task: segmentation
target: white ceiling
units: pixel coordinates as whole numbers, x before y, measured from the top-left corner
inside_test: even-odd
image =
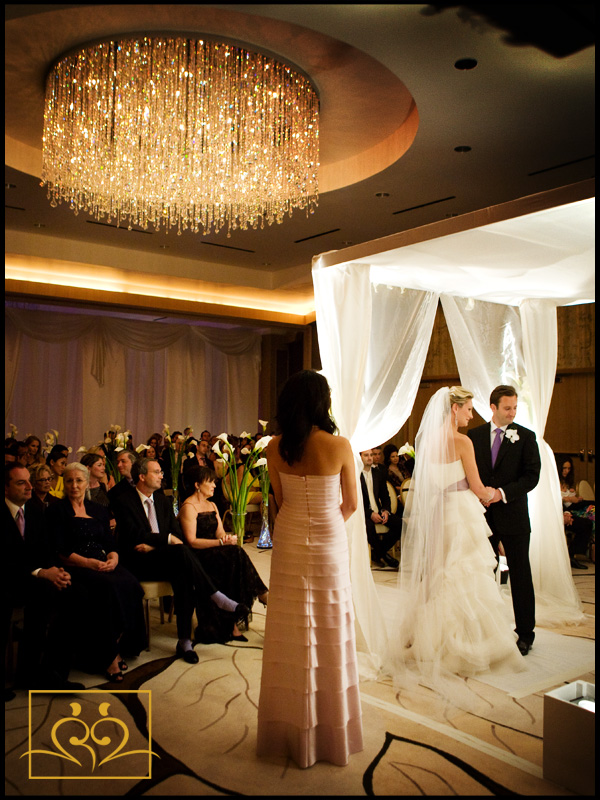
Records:
[[[6,253],[57,259],[164,276],[271,290],[310,292],[312,256],[338,249],[594,177],[594,77],[593,14],[591,4],[517,4],[459,5],[228,4],[208,5],[7,5],[6,10],[6,185]],[[263,230],[214,235],[145,233],[96,224],[64,207],[51,208],[39,183],[44,77],[53,60],[79,43],[131,31],[180,31],[218,35],[273,52],[305,69],[320,91],[322,114],[322,192],[317,212],[308,218],[302,213]],[[478,61],[474,70],[458,70],[455,62],[468,58]],[[419,122],[412,144],[416,115],[407,123],[413,99]],[[491,13],[502,13],[502,20],[491,20]],[[472,148],[467,152],[455,152],[461,145]]]

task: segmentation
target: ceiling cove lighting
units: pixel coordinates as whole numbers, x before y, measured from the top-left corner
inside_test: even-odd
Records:
[[[82,210],[99,220],[106,218],[126,225],[208,233],[253,228],[280,221],[296,207],[312,214],[318,202],[319,130],[319,98],[309,79],[299,72],[269,56],[220,42],[156,36],[93,44],[61,58],[47,76],[44,117],[42,185],[47,185],[52,207],[66,201],[76,214]]]

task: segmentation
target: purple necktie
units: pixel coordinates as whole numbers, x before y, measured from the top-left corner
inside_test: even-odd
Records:
[[[25,523],[23,509],[19,508],[16,515],[15,519],[21,535],[24,539],[25,529]]]
[[[501,428],[496,428],[495,431],[496,436],[492,445],[491,452],[491,457],[492,467],[494,467],[502,441],[502,436],[503,432]]]

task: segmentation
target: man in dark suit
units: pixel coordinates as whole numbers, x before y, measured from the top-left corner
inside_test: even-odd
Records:
[[[385,479],[385,475],[377,468],[373,468],[373,457],[371,449],[359,453],[363,464],[363,469],[360,476],[360,481],[363,499],[367,537],[371,550],[371,562],[378,566],[387,565],[397,570],[399,561],[392,556],[388,552],[400,538],[402,522],[402,514],[392,514],[390,498]],[[378,534],[376,530],[376,524],[386,525],[389,529],[386,533]]]
[[[490,541],[497,555],[500,542],[503,546],[508,566],[516,628],[518,638],[517,645],[522,655],[526,655],[532,646],[535,636],[535,600],[529,555],[530,533],[531,529],[528,510],[527,495],[538,483],[541,465],[539,450],[534,432],[513,422],[516,415],[518,398],[515,388],[505,385],[499,385],[490,394],[490,404],[493,414],[491,422],[468,432],[474,446],[477,464],[481,479],[484,484],[495,488],[495,493],[486,511],[486,519],[493,534]]]
[[[74,638],[72,634],[73,611],[77,593],[71,586],[71,576],[59,563],[46,534],[43,517],[43,510],[31,502],[32,487],[28,470],[16,461],[5,466],[5,522],[4,526],[5,554],[8,558],[8,568],[5,572],[4,589],[4,643],[6,648],[13,609],[24,606],[23,636],[20,643],[17,670],[17,683],[28,688],[55,689],[84,689],[83,684],[68,681]]]
[[[157,460],[142,458],[133,465],[131,473],[136,488],[123,491],[111,501],[119,532],[119,551],[122,563],[141,581],[169,581],[173,588],[176,610],[178,637],[177,654],[189,663],[198,663],[199,659],[193,648],[191,637],[193,610],[200,609],[207,595],[221,608],[240,617],[249,611],[219,592],[189,549],[182,542],[182,533],[170,500],[160,490],[163,473]]]
[[[121,480],[117,483],[109,490],[108,495],[111,505],[124,491],[135,490],[135,484],[131,476],[132,467],[138,460],[137,454],[133,451],[128,450],[124,450],[118,453],[116,461],[116,467],[121,476]]]

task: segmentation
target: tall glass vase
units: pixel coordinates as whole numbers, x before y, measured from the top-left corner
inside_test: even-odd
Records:
[[[178,489],[172,489],[172,502],[174,515],[177,516],[179,512],[179,493]]]
[[[232,511],[231,516],[233,533],[236,534],[238,546],[242,547],[245,533],[246,512],[236,512]]]
[[[257,548],[264,549],[269,549],[273,546],[270,534],[269,525],[269,505],[268,500],[263,500],[262,507],[262,518],[261,529],[257,545]]]

